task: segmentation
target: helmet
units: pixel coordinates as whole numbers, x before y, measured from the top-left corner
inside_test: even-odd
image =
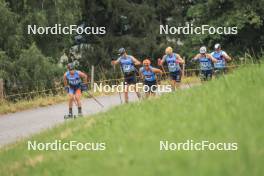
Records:
[[[75,67],[73,63],[69,63],[67,66],[68,70],[74,70]]]
[[[173,51],[172,46],[171,48],[170,46],[165,49],[165,54],[172,54]]]
[[[214,49],[218,49],[222,47],[221,46],[219,43],[217,43],[214,45]]]
[[[207,51],[206,47],[204,46],[202,46],[199,51],[200,51],[201,54],[205,54]]]
[[[121,55],[125,53],[125,51],[126,53],[125,48],[121,48],[118,50],[118,54]]]

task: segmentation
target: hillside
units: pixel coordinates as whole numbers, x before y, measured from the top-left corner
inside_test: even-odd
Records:
[[[102,175],[160,175],[209,175],[263,175],[262,164],[264,160],[263,145],[264,101],[264,67],[255,65],[238,69],[234,73],[200,86],[164,95],[158,98],[116,107],[107,112],[90,117],[68,122],[62,125],[35,136],[28,140],[42,142],[52,142],[60,139],[62,143],[72,140],[84,143],[89,142],[105,143],[106,151],[27,151],[27,140],[1,149],[0,154],[0,170],[1,176],[8,175],[89,175],[97,176]],[[233,151],[176,151],[160,151],[160,141],[167,141],[171,143],[186,142],[188,139],[197,142],[204,140],[212,142],[237,143],[238,149]]]

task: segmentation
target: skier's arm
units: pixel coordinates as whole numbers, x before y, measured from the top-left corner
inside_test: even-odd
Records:
[[[116,65],[119,64],[120,60],[119,58],[116,60],[112,60],[111,63],[112,65]]]
[[[133,61],[135,65],[141,65],[141,62],[136,59],[135,57],[131,56]]]
[[[217,59],[216,59],[210,54],[208,54],[207,57],[211,59],[211,61],[215,63],[216,61],[217,63]]]
[[[223,56],[226,61],[231,61],[232,60],[230,56],[225,52],[224,52],[222,56]]]
[[[152,71],[156,74],[162,74],[162,70],[156,68],[152,68]]]
[[[166,55],[164,55],[161,60],[160,64],[158,65],[162,66],[164,64]]]
[[[65,87],[68,86],[68,81],[67,80],[66,73],[65,73],[63,78],[64,82],[64,85]]]
[[[177,60],[180,64],[184,64],[185,62],[178,53],[177,55],[176,53]]]
[[[80,71],[78,71],[79,76],[83,79],[84,84],[87,84],[88,82],[88,78],[86,74]]]
[[[201,54],[198,54],[191,60],[195,61],[199,59],[200,55]]]

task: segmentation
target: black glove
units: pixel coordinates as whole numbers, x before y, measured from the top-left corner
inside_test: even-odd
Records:
[[[65,86],[64,89],[66,92],[69,92],[69,86]]]
[[[88,89],[88,84],[83,84],[85,83],[81,84],[81,91],[87,91]]]
[[[197,61],[193,58],[189,61],[192,63],[196,62]]]

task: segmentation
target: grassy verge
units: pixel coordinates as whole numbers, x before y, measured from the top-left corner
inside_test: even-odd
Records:
[[[13,113],[25,110],[39,107],[43,107],[57,104],[68,100],[66,93],[65,95],[48,96],[44,97],[43,96],[32,98],[34,99],[26,100],[22,100],[15,103],[14,102],[4,101],[0,102],[0,115],[9,113]],[[91,93],[89,94],[86,92],[83,93],[83,98],[90,98],[90,94],[91,94],[94,96],[101,96],[112,95],[115,93],[111,93],[89,92]]]
[[[12,113],[28,109],[39,107],[47,106],[59,103],[67,100],[67,97],[62,95],[58,95],[59,96],[57,96],[37,97],[33,99],[29,100],[22,100],[18,102],[15,103],[6,101],[1,102],[0,107],[0,114]]]
[[[91,175],[95,176],[108,175],[147,175],[151,176],[185,175],[217,175],[221,176],[225,175],[256,176],[263,175],[264,152],[263,148],[264,144],[263,138],[264,110],[264,67],[252,66],[245,68],[241,68],[235,73],[209,83],[186,90],[164,95],[158,98],[130,104],[117,107],[107,112],[96,115],[89,118],[83,118],[72,121],[30,138],[39,142],[52,142],[57,139],[66,142],[73,140],[80,142],[106,142],[106,151],[27,151],[27,140],[1,149],[0,154],[0,170],[1,176],[10,175]],[[159,151],[159,140],[167,140],[171,142],[184,142],[189,139],[198,142],[202,140],[207,140],[213,142],[238,142],[238,151]]]
[[[58,95],[56,96],[36,97],[34,99],[26,100],[22,100],[18,102],[15,103],[13,102],[4,101],[0,103],[0,115],[2,114],[13,113],[29,109],[38,107],[42,107],[57,104],[68,100],[66,95]],[[182,83],[185,84],[196,83],[200,82],[198,77],[187,77],[183,79]],[[101,96],[112,95],[115,93],[97,92],[99,91],[95,92],[90,91],[90,93],[94,96]],[[83,95],[84,98],[88,98],[91,96],[86,92],[84,92]],[[162,81],[162,84],[168,84],[171,82],[167,80],[164,81]]]
[[[13,113],[21,111],[38,107],[43,107],[60,103],[68,100],[67,96],[65,93],[64,95],[60,94],[61,95],[52,96],[48,96],[44,97],[42,96],[38,97],[38,96],[32,99],[28,100],[21,100],[15,103],[14,102],[4,101],[0,102],[0,115],[2,114]],[[89,92],[94,96],[102,96],[114,94],[112,93]],[[91,96],[86,92],[84,92],[83,95],[84,98],[88,98]]]

